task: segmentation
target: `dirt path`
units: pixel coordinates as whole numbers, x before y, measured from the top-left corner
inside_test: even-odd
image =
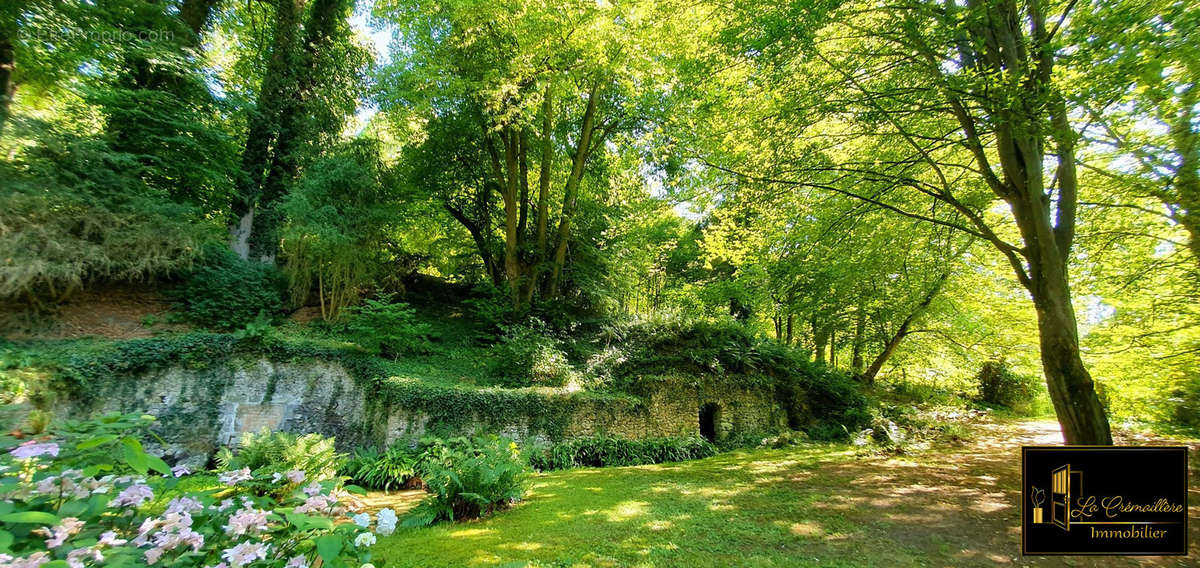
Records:
[[[982,424],[977,441],[961,447],[931,452],[910,458],[870,459],[825,466],[811,481],[827,485],[833,498],[829,506],[849,505],[844,512],[848,520],[861,522],[869,531],[859,538],[871,539],[871,532],[879,531],[875,536],[927,552],[929,558],[955,559],[951,565],[976,566],[1200,566],[1200,489],[1196,485],[1197,463],[1200,459],[1200,445],[1192,443],[1190,506],[1190,557],[1021,557],[1020,548],[1020,454],[1021,445],[1050,445],[1063,443],[1058,424],[1048,420]],[[1176,444],[1180,442],[1155,437],[1119,435],[1117,444]],[[933,565],[947,565],[937,560]]]

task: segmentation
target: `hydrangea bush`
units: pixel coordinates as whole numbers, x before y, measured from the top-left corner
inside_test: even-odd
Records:
[[[187,490],[187,469],[172,467],[145,452],[139,440],[152,416],[114,415],[93,421],[69,423],[52,434],[31,441],[0,436],[0,568],[67,568],[145,566],[169,566],[176,568],[370,568],[370,547],[375,541],[369,515],[348,516],[348,491],[362,491],[352,486],[341,487],[337,480],[310,481],[302,470],[258,473],[247,468],[223,473],[215,487]],[[385,536],[395,529],[396,513],[386,509],[379,514],[376,530]]]

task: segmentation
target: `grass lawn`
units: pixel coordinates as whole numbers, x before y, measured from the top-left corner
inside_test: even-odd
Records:
[[[1061,441],[1053,422],[1031,421],[992,425],[975,443],[907,458],[859,457],[847,446],[806,446],[793,449],[739,451],[691,462],[634,467],[574,470],[535,475],[525,501],[488,520],[399,531],[375,545],[376,564],[387,568],[413,566],[821,566],[826,567],[993,566],[1195,566],[1193,558],[1020,557],[1019,549],[1019,445]],[[372,494],[370,508],[392,506],[402,510],[419,498],[419,493]],[[1193,556],[1200,551],[1199,522],[1192,521]],[[1193,518],[1200,504],[1200,495],[1193,491]]]
[[[490,520],[424,529],[403,529],[376,545],[375,554],[390,566],[440,566],[518,564],[536,560],[544,564],[624,565],[792,565],[811,555],[813,545],[836,548],[853,529],[836,508],[813,506],[827,497],[799,489],[791,480],[806,478],[819,464],[849,460],[853,452],[844,447],[812,447],[795,450],[736,452],[694,462],[635,467],[573,470],[535,476],[526,501]],[[902,551],[886,554],[880,557],[903,563],[911,557]]]

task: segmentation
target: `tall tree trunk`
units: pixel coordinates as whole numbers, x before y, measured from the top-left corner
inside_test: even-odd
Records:
[[[811,322],[813,332],[816,362],[821,363],[825,363],[826,359],[826,349],[828,341],[828,329],[814,317]]]
[[[184,0],[180,7],[179,16],[192,32],[197,40],[207,26],[212,11],[218,0]]]
[[[532,270],[522,303],[528,304],[532,301],[532,297],[538,286],[547,256],[548,204],[554,153],[552,137],[553,123],[553,91],[551,82],[547,82],[541,111],[542,117],[541,137],[542,151],[539,168],[538,193],[536,212],[535,247]]]
[[[296,82],[294,74],[297,66],[300,19],[303,9],[302,0],[277,0],[271,54],[262,82],[255,110],[250,119],[248,135],[242,155],[242,176],[231,209],[233,217],[230,227],[230,248],[245,260],[253,255],[272,259],[277,246],[273,232],[263,230],[274,215],[256,212],[261,207],[271,205],[264,202],[262,192],[281,129],[282,113],[288,101],[295,97]]]
[[[526,239],[528,214],[529,210],[529,178],[528,155],[528,132],[522,127],[519,132],[519,146],[518,155],[520,191],[519,201],[520,207],[517,231],[519,243],[523,245]]]
[[[831,328],[829,332],[829,367],[836,367],[836,351],[837,347],[836,338],[836,328]]]
[[[1019,281],[1030,293],[1038,314],[1042,363],[1050,395],[1068,444],[1112,444],[1112,438],[1106,414],[1080,356],[1077,323],[1072,305],[1067,266],[1074,237],[1078,199],[1074,133],[1063,97],[1056,89],[1053,77],[1055,51],[1040,1],[1025,2],[968,0],[967,8],[975,14],[965,20],[970,41],[959,42],[964,63],[976,67],[977,77],[986,78],[973,94],[994,133],[993,145],[1000,164],[999,176],[992,165],[971,105],[960,99],[958,90],[941,89],[965,135],[964,145],[974,154],[978,171],[994,193],[1010,205],[1024,245],[1017,250],[992,235],[988,238],[1008,259]],[[1043,147],[1051,143],[1058,196],[1046,189],[1044,165],[1048,156]]]
[[[520,205],[518,201],[519,182],[517,178],[519,173],[518,163],[518,135],[512,127],[506,125],[501,132],[505,152],[504,161],[505,167],[502,188],[503,205],[505,213],[505,271],[510,290],[510,296],[514,308],[519,308],[521,304],[520,286],[521,282],[521,272],[518,259],[518,229]]]
[[[0,28],[0,133],[2,133],[10,115],[11,104],[15,96],[16,86],[12,78],[15,68],[15,48],[12,37],[6,28]],[[15,15],[5,15],[6,19],[10,17],[15,19]]]
[[[316,138],[323,133],[305,125],[305,119],[313,115],[313,104],[322,104],[317,92],[321,75],[320,62],[321,52],[335,39],[340,25],[347,20],[353,8],[353,0],[313,0],[309,11],[309,16],[303,27],[304,35],[298,47],[296,64],[298,68],[291,71],[291,96],[283,100],[279,112],[279,126],[260,194],[260,209],[255,218],[255,231],[272,238],[263,240],[259,256],[264,262],[273,260],[278,251],[278,233],[285,220],[275,207],[288,193],[301,168],[301,149],[305,142]]]
[[[863,349],[865,340],[866,322],[866,312],[860,304],[856,310],[855,331],[852,348],[852,355],[851,368],[854,375],[860,375],[863,371],[864,362]]]
[[[561,274],[565,261],[570,232],[570,223],[576,207],[578,190],[591,147],[594,130],[596,109],[598,104],[599,82],[597,82],[590,91],[571,171],[565,190],[562,212],[560,216],[557,242],[547,294],[552,297],[558,296]]]
[[[794,326],[795,314],[789,313],[786,319],[786,336],[785,343],[792,346],[793,342],[794,333],[793,335]]]

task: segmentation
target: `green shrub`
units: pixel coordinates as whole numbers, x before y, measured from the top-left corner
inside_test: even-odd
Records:
[[[391,490],[409,485],[417,476],[416,471],[423,454],[420,450],[412,450],[395,445],[385,450],[372,447],[357,449],[352,458],[348,460],[340,471],[357,485],[371,489]]]
[[[991,361],[984,363],[976,378],[979,390],[979,399],[983,402],[1008,408],[1020,413],[1027,413],[1033,410],[1035,402],[1042,391],[1042,382],[1040,378],[1015,373],[1002,362]]]
[[[545,447],[530,449],[528,459],[533,468],[542,471],[548,471],[581,467],[607,467],[651,464],[699,459],[712,456],[717,453],[716,447],[705,439],[697,437],[669,437],[634,440],[602,435],[565,441]]]
[[[609,352],[607,359],[592,362],[590,368],[604,379],[619,383],[630,377],[671,373],[706,374],[769,372],[774,352],[766,353],[764,348],[770,349],[745,326],[732,320],[717,320],[673,318],[620,322],[606,326],[601,331],[599,339],[606,347],[619,346],[620,353]]]
[[[417,321],[415,310],[404,303],[391,303],[391,295],[382,295],[379,300],[367,299],[362,306],[354,306],[346,309],[349,315],[345,327],[355,342],[370,352],[388,358],[394,358],[404,354],[422,353],[430,351],[432,344],[429,338],[433,330],[429,324]]]
[[[57,302],[90,283],[100,281],[141,281],[175,275],[191,266],[205,242],[219,237],[219,229],[195,207],[174,202],[162,188],[153,187],[137,175],[144,169],[135,155],[116,151],[102,139],[56,131],[42,125],[30,133],[39,143],[7,145],[8,154],[0,162],[0,252],[0,299],[20,299],[31,307],[42,307],[42,301]]]
[[[273,432],[265,428],[257,433],[244,433],[235,452],[225,447],[217,453],[217,461],[220,469],[225,471],[247,468],[255,472],[274,472],[285,473],[292,470],[304,471],[308,479],[322,480],[334,478],[345,460],[345,455],[336,451],[334,439],[318,434],[297,435],[289,432]]]
[[[430,495],[416,507],[405,521],[405,526],[425,526],[441,521],[451,521],[478,518],[504,508],[520,499],[524,493],[528,467],[521,458],[519,449],[515,443],[505,438],[492,437],[472,440],[458,438],[433,445],[418,469]]]
[[[261,263],[242,260],[224,246],[214,245],[206,249],[203,259],[197,267],[186,273],[181,282],[166,292],[175,310],[181,311],[188,320],[205,327],[222,330],[242,329],[262,314],[271,319],[283,313],[284,283],[283,277],[275,267]]]
[[[501,339],[493,348],[493,372],[502,379],[502,384],[509,387],[540,386],[561,386],[571,381],[574,371],[562,347],[562,341],[552,335],[539,320],[531,319],[527,324],[504,327],[504,333]]]
[[[789,411],[797,411],[798,402],[808,415],[791,417],[789,421],[794,428],[804,430],[813,440],[828,441],[843,441],[871,420],[868,401],[862,392],[859,383],[848,374],[819,364],[802,361],[793,361],[793,372],[786,381],[780,382],[780,388],[786,397],[795,397]]]

